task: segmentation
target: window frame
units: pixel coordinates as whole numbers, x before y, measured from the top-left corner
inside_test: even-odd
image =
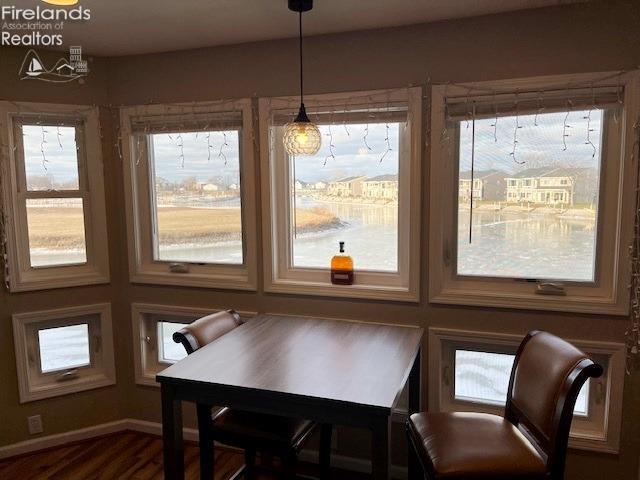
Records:
[[[601,80],[607,74],[564,75],[478,83],[468,86],[438,85],[432,87],[430,183],[429,284],[429,299],[430,303],[524,309],[628,315],[629,306],[627,246],[633,239],[633,194],[637,171],[632,167],[634,142],[633,124],[640,113],[640,74],[634,73],[617,75],[613,74],[605,81]],[[624,104],[618,120],[621,140],[609,145],[610,152],[602,157],[600,189],[600,208],[598,219],[595,282],[563,282],[567,296],[540,295],[535,293],[536,287],[543,279],[533,283],[518,279],[483,276],[457,276],[456,271],[457,205],[457,166],[451,161],[453,148],[440,140],[446,124],[444,101],[447,96],[467,97],[476,87],[480,93],[490,91],[509,93],[556,88],[562,91],[568,84],[624,87]],[[603,235],[604,230],[617,232],[615,236]],[[603,134],[611,136],[611,128]]]
[[[589,398],[590,408],[593,408],[597,396],[605,395],[587,417],[574,416],[569,443],[570,448],[616,454],[619,452],[622,417],[622,409],[626,351],[623,343],[580,340],[568,340],[573,345],[597,359],[606,359],[605,374],[599,379],[592,379]],[[522,340],[522,335],[431,327],[428,336],[429,387],[428,400],[429,411],[473,411],[500,415],[504,415],[504,407],[478,402],[472,402],[454,399],[455,391],[453,380],[447,387],[445,377],[455,378],[455,366],[450,361],[451,351],[455,355],[456,347],[478,351],[514,354]],[[598,384],[602,385],[604,379],[604,386],[601,390]]]
[[[120,115],[125,184],[125,192],[129,261],[129,275],[131,283],[185,286],[255,291],[257,287],[257,245],[255,193],[254,137],[251,99],[208,103],[204,102],[185,105],[151,105],[120,108]],[[153,255],[154,245],[152,234],[153,223],[151,173],[148,162],[141,162],[137,166],[138,144],[132,131],[132,118],[140,116],[148,116],[158,119],[169,118],[173,114],[179,114],[187,119],[191,116],[221,113],[234,112],[241,114],[242,125],[239,137],[243,264],[222,264],[155,260]],[[188,272],[171,272],[170,266],[174,262],[188,267]],[[143,145],[142,155],[149,159],[148,153]]]
[[[112,328],[111,307],[109,303],[98,304],[22,313],[12,315],[20,403],[25,403],[116,384]],[[43,329],[88,323],[90,365],[67,368],[45,373],[40,372],[40,361],[38,332]],[[65,373],[72,375],[66,379],[62,377]],[[97,318],[86,319],[93,316]]]
[[[264,290],[271,293],[286,293],[353,298],[371,298],[384,300],[418,302],[420,295],[419,285],[420,279],[421,190],[422,122],[422,86],[388,91],[354,92],[305,96],[305,104],[311,113],[315,107],[327,106],[335,108],[344,108],[355,102],[369,102],[373,105],[387,105],[391,103],[401,103],[407,106],[407,130],[404,141],[401,134],[400,148],[407,151],[407,159],[399,164],[399,179],[404,185],[399,195],[398,220],[398,272],[357,271],[356,284],[347,286],[330,284],[328,268],[293,267],[290,235],[290,200],[286,184],[289,180],[289,164],[281,144],[272,136],[270,121],[272,112],[290,108],[300,100],[296,97],[260,98],[259,105],[262,204],[266,207],[262,213]]]
[[[0,140],[7,146],[2,164],[2,187],[4,199],[5,226],[8,275],[8,283],[11,292],[17,292],[109,283],[109,268],[102,153],[99,112],[96,107],[66,105],[0,102],[0,123],[4,126],[0,130]],[[42,198],[80,198],[83,202],[86,258],[86,263],[31,267],[26,205],[27,200]],[[79,186],[76,190],[26,191],[26,174],[22,136],[18,134],[22,124],[35,125],[38,120],[79,128],[81,134],[76,133],[78,152],[78,176]]]
[[[131,303],[131,312],[135,369],[135,382],[139,385],[157,387],[161,386],[156,381],[156,374],[169,367],[172,363],[160,361],[158,356],[159,348],[158,326],[159,320],[153,317],[164,316],[175,318],[181,317],[193,320],[224,310],[219,308],[190,307],[164,304]],[[255,316],[258,312],[238,311],[244,321]]]

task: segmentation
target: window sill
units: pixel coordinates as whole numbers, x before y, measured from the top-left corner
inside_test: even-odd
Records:
[[[408,287],[398,287],[364,284],[344,285],[336,285],[326,282],[278,279],[265,283],[265,291],[271,293],[278,293],[334,297],[364,299],[383,300],[419,303],[419,292]]]
[[[226,275],[201,274],[189,273],[184,274],[154,271],[155,272],[132,272],[130,276],[131,283],[194,287],[207,288],[214,288],[234,290],[256,291],[256,281],[251,280],[248,274]]]
[[[96,374],[80,378],[60,384],[47,384],[40,386],[22,386],[20,394],[20,402],[23,403],[85,391],[113,385],[116,385],[115,375],[110,375],[106,373],[96,373]]]
[[[625,316],[629,314],[629,308],[625,295],[619,295],[620,299],[603,297],[575,296],[560,296],[542,295],[531,293],[485,291],[468,289],[449,288],[435,289],[430,289],[429,302],[438,304],[520,309],[595,314],[604,314]]]

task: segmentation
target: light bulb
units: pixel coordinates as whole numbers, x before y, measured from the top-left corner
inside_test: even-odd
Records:
[[[319,151],[321,144],[321,135],[317,126],[313,123],[309,121],[295,121],[290,123],[286,124],[285,128],[283,141],[286,152],[290,155],[313,155]]]

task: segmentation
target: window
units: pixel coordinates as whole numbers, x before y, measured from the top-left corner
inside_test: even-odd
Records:
[[[80,111],[75,107],[0,103],[0,113],[8,119],[8,128],[1,133],[6,136],[10,154],[2,176],[5,199],[8,278],[11,291],[20,291],[108,282],[108,267],[100,137],[97,110],[89,107]]]
[[[631,238],[633,184],[628,180],[636,174],[628,161],[631,135],[636,80],[627,76],[624,81],[599,84],[593,79],[593,87],[556,90],[547,86],[561,83],[562,79],[498,82],[478,86],[478,94],[460,87],[435,88],[432,116],[432,135],[430,274],[429,294],[431,302],[490,306],[623,314],[628,311],[628,292],[625,286],[626,257],[623,252]],[[482,181],[482,188],[471,197],[462,180],[471,179]],[[458,186],[457,196],[449,195],[447,184]]]
[[[132,315],[134,339],[134,349],[136,369],[136,382],[143,385],[158,386],[155,380],[156,374],[187,355],[183,345],[173,341],[172,335],[184,326],[202,317],[218,311],[214,309],[208,309],[163,305],[141,304],[132,304]],[[255,315],[255,313],[239,312],[242,318],[247,319]]]
[[[316,96],[305,101],[308,112],[320,128],[323,144],[319,152],[312,156],[288,157],[282,147],[283,125],[295,116],[290,99],[262,99],[260,105],[262,143],[272,147],[263,151],[263,205],[270,205],[263,226],[265,233],[265,282],[267,291],[355,297],[373,297],[394,300],[418,300],[419,224],[420,88],[382,93]],[[330,284],[329,266],[341,240],[354,262],[355,280],[351,287]]]
[[[505,406],[511,370],[515,359],[515,354],[496,353],[494,352],[461,348],[455,348],[453,362],[454,375],[453,380],[453,401],[466,402],[491,406]],[[580,416],[588,415],[589,383],[586,383],[577,399],[573,415]]]
[[[249,100],[211,106],[190,106],[188,111],[175,107],[137,107],[122,109],[123,129],[126,138],[125,155],[129,163],[126,171],[129,187],[127,194],[130,233],[131,279],[135,282],[217,287],[222,288],[255,289],[255,226],[253,150],[251,127],[251,106]]]
[[[109,303],[94,305],[18,314],[13,315],[13,323],[20,396],[21,403],[115,384],[115,372],[113,352],[110,307]]]
[[[503,415],[511,370],[517,349],[524,336],[434,328],[429,328],[429,409],[435,411],[476,411]],[[604,367],[605,373],[601,378],[589,380],[582,389],[576,402],[571,432],[570,447],[609,452],[616,452],[619,447],[619,440],[625,366],[625,349],[624,344],[570,340],[572,344],[583,350]]]

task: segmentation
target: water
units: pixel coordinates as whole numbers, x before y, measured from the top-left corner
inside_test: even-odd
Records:
[[[469,211],[460,211],[459,216],[458,243],[458,273],[464,275],[492,276],[496,277],[592,281],[594,277],[594,260],[596,231],[594,219],[575,219],[563,218],[555,214],[483,212],[473,212],[472,240],[469,244]]]
[[[353,258],[355,270],[396,271],[398,267],[397,212],[397,205],[369,205],[319,201],[309,197],[297,197],[297,208],[320,208],[328,210],[345,224],[342,228],[326,230],[322,232],[304,233],[293,239],[293,262],[295,267],[307,267],[328,268],[332,257],[338,252],[338,241],[345,241],[346,251]]]

